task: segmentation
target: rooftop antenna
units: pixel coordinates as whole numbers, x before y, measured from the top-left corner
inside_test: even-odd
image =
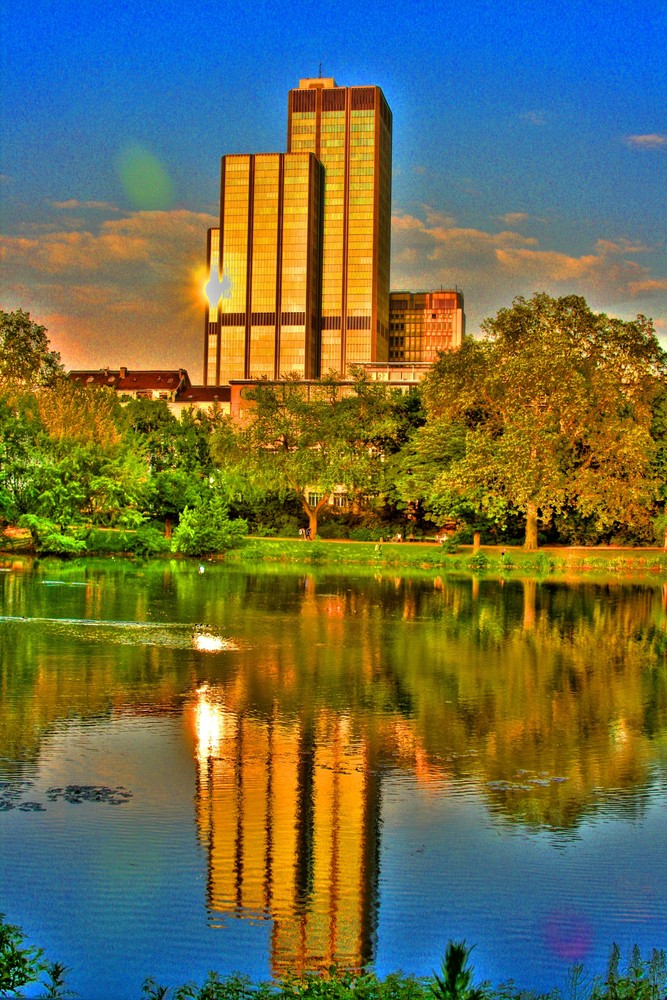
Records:
[[[322,65],[320,61],[319,65],[319,69],[318,78],[322,79]]]

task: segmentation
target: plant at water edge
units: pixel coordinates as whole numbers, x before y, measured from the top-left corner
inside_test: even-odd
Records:
[[[486,554],[480,551],[467,559],[466,565],[469,570],[479,572],[483,572],[489,568],[489,560]]]
[[[4,914],[0,914],[0,996],[17,995],[18,988],[37,980],[46,967],[43,961],[43,953],[41,949],[32,946],[24,947],[25,937],[22,930],[19,926],[7,923],[4,919]]]
[[[221,552],[241,545],[247,533],[247,522],[241,518],[233,519],[228,518],[228,509],[224,499],[218,494],[212,492],[199,499],[193,508],[185,507],[172,538],[172,550],[186,555],[195,556]]]
[[[614,943],[604,980],[596,980],[591,991],[590,1000],[663,1000],[667,995],[667,956],[663,949],[653,949],[649,958],[643,959],[639,948],[636,944],[632,949],[624,974],[619,971],[621,954],[619,946]]]
[[[472,985],[473,969],[467,964],[472,949],[467,946],[465,940],[460,942],[448,941],[445,957],[441,966],[441,976],[434,972],[431,990],[435,1000],[484,1000],[485,994],[483,990]]]
[[[67,967],[58,962],[45,964],[45,971],[47,976],[47,980],[44,984],[47,991],[42,995],[43,1000],[64,1000],[64,998],[69,998],[76,997],[78,994],[67,988],[65,981],[65,974],[69,971]]]
[[[41,981],[46,991],[41,996],[47,1000],[63,1000],[77,995],[66,987],[65,975],[68,970],[62,963],[57,962],[51,963],[44,961],[43,950],[35,946],[25,946],[26,940],[21,927],[4,922],[4,914],[0,913],[0,996],[20,997],[19,989],[39,980],[40,976],[46,973],[46,980]]]

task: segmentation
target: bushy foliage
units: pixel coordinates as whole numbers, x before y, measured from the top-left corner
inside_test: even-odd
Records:
[[[44,959],[44,952],[38,947],[27,945],[24,933],[20,927],[5,921],[4,914],[0,913],[0,996],[21,997],[20,989],[40,981],[45,992],[40,995],[45,999],[58,1000],[75,996],[66,986],[65,975],[68,971],[65,966],[58,962],[50,963]]]
[[[49,519],[31,514],[25,514],[19,520],[19,526],[26,528],[30,531],[35,549],[42,553],[69,555],[83,553],[86,549],[86,539],[80,535],[62,531],[59,526]]]
[[[27,984],[36,981],[44,970],[43,953],[39,948],[25,945],[25,940],[21,927],[5,922],[4,915],[0,913],[0,996],[17,995],[16,991]]]
[[[473,970],[469,963],[472,950],[465,942],[449,941],[440,971],[421,978],[394,972],[382,980],[371,972],[350,972],[332,968],[324,973],[289,976],[277,982],[254,983],[247,977],[235,975],[222,977],[212,971],[201,985],[190,983],[172,990],[150,978],[144,983],[143,994],[148,1000],[423,1000],[563,1000],[563,994],[556,988],[545,994],[524,990],[511,981],[497,985],[485,981],[475,985]],[[664,951],[655,949],[645,959],[635,945],[623,971],[619,947],[614,944],[606,975],[590,978],[580,964],[570,970],[566,994],[569,1000],[579,995],[589,1000],[663,1000],[667,993],[667,965]]]
[[[418,390],[402,395],[355,372],[350,386],[330,377],[313,386],[295,378],[256,384],[248,393],[248,422],[241,428],[217,409],[209,413],[186,411],[177,419],[163,400],[119,400],[111,390],[78,386],[67,379],[43,329],[25,313],[0,314],[0,523],[14,527],[23,515],[40,519],[39,551],[76,552],[85,532],[103,527],[137,529],[116,551],[162,552],[165,544],[140,526],[147,520],[163,520],[166,535],[177,522],[180,551],[215,551],[216,529],[201,517],[211,490],[221,493],[229,521],[245,519],[250,535],[293,538],[307,524],[313,537],[375,540],[400,534],[433,537],[438,526],[457,526],[467,533],[455,539],[466,545],[478,531],[484,544],[517,544],[529,526],[530,549],[544,543],[644,545],[667,541],[667,362],[649,319],[624,322],[591,311],[581,297],[537,294],[530,300],[519,298],[484,324],[485,339],[467,339],[459,351],[442,354]],[[343,487],[350,500],[348,510],[329,507]],[[219,529],[223,548],[235,543],[235,535]],[[89,537],[88,550],[105,551],[96,543]]]
[[[95,528],[91,529],[86,538],[86,550],[91,553],[103,554],[108,553],[131,553],[144,556],[165,554],[170,551],[170,544],[161,529],[151,524],[140,525],[136,530],[118,529],[105,529]]]
[[[186,555],[197,556],[220,552],[237,547],[242,543],[248,532],[247,523],[243,518],[230,519],[228,515],[228,506],[224,498],[217,492],[211,490],[208,494],[202,494],[193,508],[185,508],[172,539],[172,550]]]

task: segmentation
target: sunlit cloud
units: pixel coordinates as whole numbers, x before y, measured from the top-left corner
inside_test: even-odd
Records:
[[[214,212],[194,212],[183,209],[132,212],[69,198],[51,207],[40,219],[0,238],[3,279],[2,308],[24,308],[47,327],[53,345],[69,368],[130,367],[185,367],[194,382],[200,381],[203,355],[206,230],[219,222]],[[633,315],[640,311],[653,317],[662,336],[667,338],[667,279],[661,266],[662,250],[620,235],[596,240],[576,254],[547,244],[542,221],[524,212],[508,212],[486,229],[463,225],[449,213],[432,204],[395,211],[392,229],[392,288],[425,289],[456,286],[464,291],[469,332],[475,333],[481,321],[517,296],[542,291],[558,295],[574,293],[584,295],[594,309]]]
[[[647,279],[631,283],[631,290],[634,295],[649,294],[663,291],[667,291],[667,279]]]
[[[651,248],[643,244],[622,238],[614,241],[600,239],[595,243],[596,248],[600,253],[609,255],[618,254],[633,254],[650,252]]]
[[[63,201],[52,201],[48,203],[54,208],[66,210],[80,210],[87,209],[98,210],[108,212],[116,212],[120,211],[117,206],[112,203],[103,201],[80,201],[76,199],[70,199]]]
[[[498,218],[508,225],[515,225],[527,222],[530,218],[530,214],[523,212],[508,212]]]
[[[628,135],[626,138],[626,143],[631,146],[641,149],[652,149],[659,148],[667,144],[667,135],[659,133],[651,133],[647,134],[642,134]]]
[[[481,319],[496,312],[501,305],[509,304],[516,295],[530,295],[537,290],[556,295],[577,294],[585,296],[593,308],[610,312],[619,307],[634,316],[640,310],[659,317],[667,312],[667,281],[651,270],[649,255],[654,249],[640,242],[621,237],[611,240],[599,239],[586,251],[576,254],[544,246],[531,232],[517,232],[517,225],[525,229],[533,221],[527,213],[509,213],[500,220],[506,224],[497,231],[460,226],[450,217],[429,207],[424,207],[418,212],[395,212],[392,231],[392,288],[422,288],[458,287],[464,290],[470,332],[474,332]],[[644,255],[641,262],[634,257]],[[648,312],[651,301],[655,307]]]
[[[502,215],[496,216],[497,219],[509,226],[525,225],[526,224],[536,222],[543,225],[547,220],[542,217],[533,215],[528,212],[516,212],[508,212]]]
[[[22,233],[0,237],[0,257],[3,261],[3,308],[27,308],[49,331],[54,348],[60,352],[67,367],[78,368],[127,365],[131,367],[187,367],[193,381],[200,379],[204,307],[195,275],[205,259],[206,229],[217,224],[216,216],[183,210],[126,213],[120,218],[104,218],[93,228],[88,217],[66,214],[60,228],[39,232],[27,225]]]

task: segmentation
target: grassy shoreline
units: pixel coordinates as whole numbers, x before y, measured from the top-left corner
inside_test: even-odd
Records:
[[[223,561],[231,565],[251,567],[260,563],[329,568],[352,567],[384,571],[415,571],[508,578],[536,577],[540,579],[550,578],[562,581],[599,577],[629,582],[639,580],[667,583],[667,550],[661,548],[563,547],[547,546],[529,553],[517,546],[483,545],[475,552],[470,545],[442,545],[431,542],[377,542],[319,539],[304,541],[292,538],[262,538],[249,535],[240,547],[200,557],[200,561]],[[21,539],[16,542],[5,534],[0,539],[0,562],[10,562],[18,556],[44,558],[48,554],[35,552]],[[61,557],[83,559],[109,556],[136,559],[144,556],[111,546]],[[152,558],[184,559],[188,557],[165,553],[145,556]]]
[[[366,567],[395,570],[399,569],[509,577],[535,576],[556,578],[562,580],[599,575],[604,577],[667,579],[667,552],[663,549],[562,548],[546,547],[529,553],[518,547],[484,545],[476,552],[469,546],[449,546],[445,548],[437,544],[421,542],[384,543],[319,540],[304,542],[288,539],[260,539],[249,537],[242,548],[224,554],[225,561],[237,564],[249,564],[256,562],[301,563],[308,565]]]

